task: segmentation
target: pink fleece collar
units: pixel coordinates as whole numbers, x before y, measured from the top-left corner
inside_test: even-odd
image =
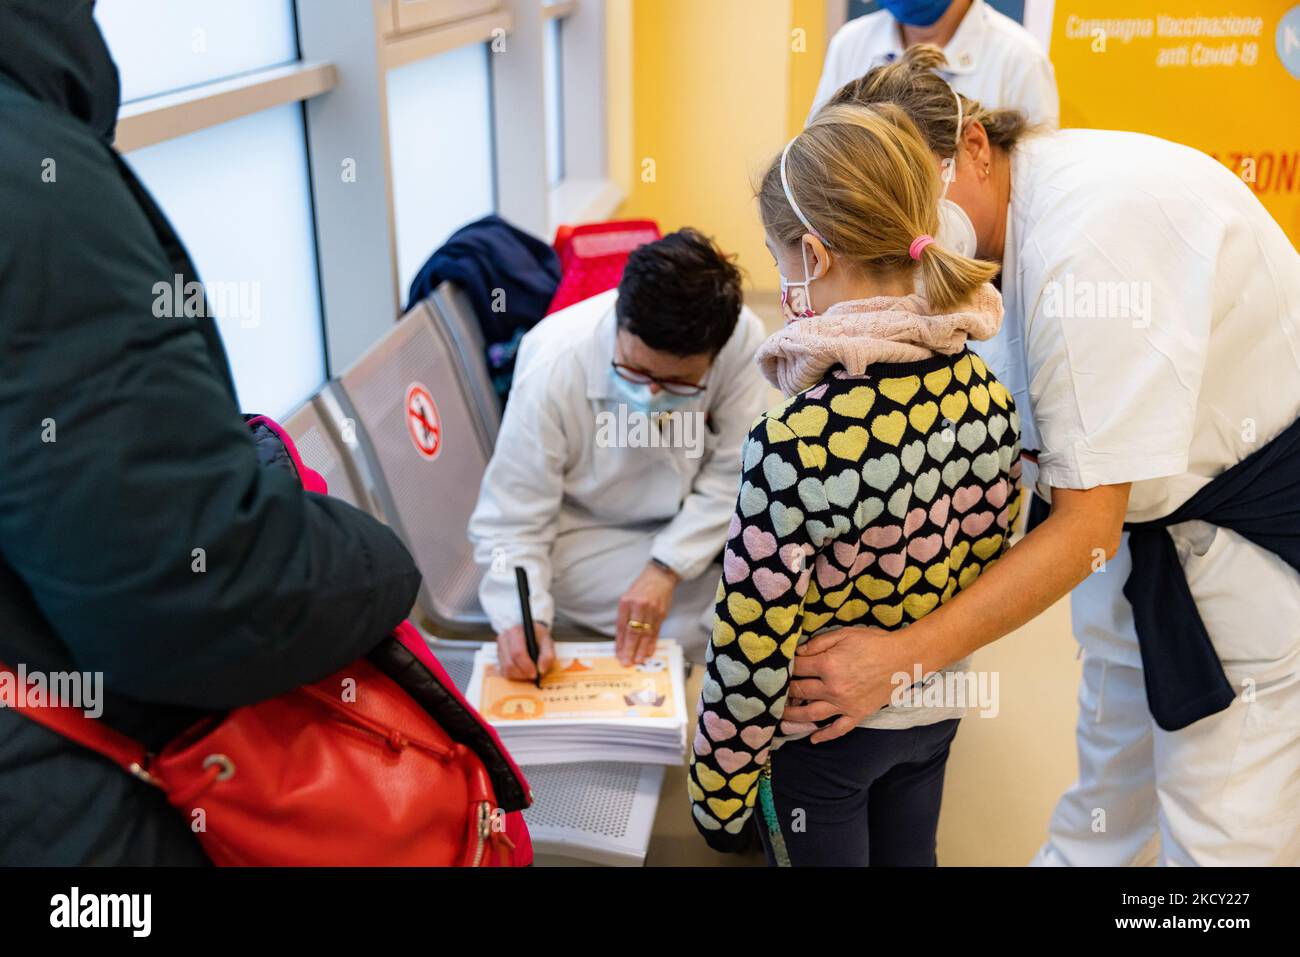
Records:
[[[762,343],[756,357],[762,376],[788,396],[816,385],[835,365],[841,365],[852,375],[862,375],[871,364],[920,361],[936,354],[954,354],[961,351],[969,339],[986,340],[998,332],[1003,317],[1002,298],[993,286],[985,283],[958,312],[932,314],[925,299],[915,294],[904,297],[881,297],[837,303],[821,315],[791,323]]]

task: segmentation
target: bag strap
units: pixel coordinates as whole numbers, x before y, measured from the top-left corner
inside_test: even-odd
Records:
[[[33,707],[24,703],[22,691],[18,689],[19,677],[6,663],[0,661],[0,675],[9,675],[17,692],[16,700],[10,707],[36,723],[107,758],[132,775],[146,782],[157,786],[160,782],[146,771],[149,761],[148,751],[142,744],[110,728],[102,722],[89,718],[79,709],[62,704]]]

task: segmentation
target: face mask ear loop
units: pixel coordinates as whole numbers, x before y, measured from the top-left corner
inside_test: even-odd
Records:
[[[825,240],[804,214],[795,199],[790,184],[787,172],[787,161],[789,152],[799,137],[795,137],[786,146],[781,156],[780,165],[780,175],[783,189],[789,205],[806,230],[825,244]]]
[[[809,270],[807,252],[807,245],[801,242],[801,256],[803,264],[805,281],[804,283],[805,305],[807,310],[815,314],[816,310],[811,297],[811,284],[813,280]]]
[[[953,156],[949,159],[944,161],[943,179],[944,183],[941,199],[945,198],[951,182],[955,180],[957,160],[961,145],[963,121],[963,106],[961,96],[952,86],[948,87],[953,94],[957,104],[956,125],[956,131]]]

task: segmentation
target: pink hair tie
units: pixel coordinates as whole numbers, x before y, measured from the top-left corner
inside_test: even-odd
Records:
[[[921,254],[925,248],[935,242],[934,238],[927,234],[922,234],[915,238],[912,242],[909,248],[909,254],[912,259],[919,261]]]

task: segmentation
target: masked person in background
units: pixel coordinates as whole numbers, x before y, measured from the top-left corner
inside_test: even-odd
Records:
[[[929,43],[943,48],[947,60],[941,73],[956,91],[991,108],[1020,110],[1031,123],[1055,127],[1059,122],[1059,102],[1052,64],[1036,39],[1020,24],[988,6],[984,0],[881,0],[879,11],[853,19],[838,31],[831,42],[812,111],[814,115],[842,86],[861,77],[873,67],[893,62],[910,46]]]
[[[710,570],[723,547],[741,469],[740,450],[750,425],[767,404],[768,390],[752,361],[764,334],[758,318],[742,305],[741,273],[706,237],[688,228],[632,252],[619,287],[549,316],[523,338],[510,398],[468,531],[484,574],[479,596],[498,636],[498,651],[507,677],[529,679],[536,674],[525,647],[514,568],[527,569],[543,674],[555,658],[550,629],[557,615],[616,638],[617,655],[625,663],[638,663],[648,657],[660,635],[680,641],[688,657],[701,659],[718,576]]]

